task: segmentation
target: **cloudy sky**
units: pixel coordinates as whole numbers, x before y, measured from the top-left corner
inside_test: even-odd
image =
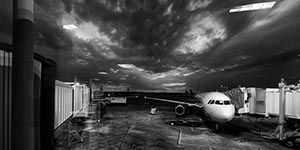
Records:
[[[290,83],[294,83],[300,76],[300,0],[278,0],[272,9],[235,13],[229,13],[229,9],[235,6],[267,1],[271,0],[124,0],[35,0],[35,51],[46,57],[53,59],[58,64],[57,76],[60,81],[72,81],[76,75],[79,81],[86,82],[90,79],[103,84],[105,90],[126,90],[128,86],[131,90],[146,91],[182,91],[189,89],[204,91],[215,90],[221,85],[226,85],[232,88],[239,85],[257,87],[275,87],[282,76]],[[12,23],[11,12],[12,5],[10,1],[1,0],[0,19],[0,41],[11,44]],[[73,24],[76,28],[65,26]]]

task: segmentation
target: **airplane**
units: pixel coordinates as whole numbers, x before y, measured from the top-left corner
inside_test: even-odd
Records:
[[[221,123],[225,123],[230,121],[234,118],[235,112],[235,108],[233,104],[231,103],[230,98],[223,93],[219,92],[209,92],[205,93],[199,93],[194,96],[197,100],[197,102],[193,103],[177,101],[173,100],[165,99],[150,97],[145,96],[144,98],[146,99],[160,101],[168,102],[178,104],[175,108],[175,111],[176,115],[180,116],[184,116],[186,113],[188,108],[191,107],[195,107],[201,109],[204,113],[207,119],[208,119],[216,123],[216,128],[218,128],[217,124]]]

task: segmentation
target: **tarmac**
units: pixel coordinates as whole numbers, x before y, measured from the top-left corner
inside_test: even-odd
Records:
[[[93,117],[76,126],[77,131],[80,131],[77,136],[83,137],[81,142],[80,138],[68,141],[69,133],[68,126],[62,125],[56,132],[60,131],[60,133],[56,133],[56,150],[63,150],[67,149],[76,150],[96,150],[100,149],[109,150],[145,149],[150,150],[170,149],[179,150],[190,150],[194,149],[201,150],[287,150],[289,149],[281,145],[276,141],[263,138],[256,134],[250,132],[249,125],[244,118],[235,119],[231,122],[223,125],[221,131],[216,132],[205,123],[203,125],[195,127],[170,125],[165,123],[166,120],[177,119],[173,110],[168,108],[159,107],[160,112],[156,115],[150,115],[150,108],[146,108],[141,105],[127,105],[123,106],[108,106],[103,119],[99,124],[93,118]],[[197,118],[200,116],[194,115],[190,115],[186,118]]]

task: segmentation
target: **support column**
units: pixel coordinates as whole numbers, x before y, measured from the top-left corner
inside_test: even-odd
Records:
[[[56,66],[55,62],[50,61],[48,60],[49,61],[43,63],[42,71],[41,90],[41,109],[40,113],[41,127],[41,133],[40,138],[41,150],[52,150],[55,148],[54,145],[54,126],[55,106],[55,90]]]
[[[279,85],[279,90],[280,94],[279,92],[280,95],[279,96],[280,100],[279,105],[279,140],[283,140],[283,136],[284,134],[283,132],[285,120],[284,121],[285,115],[285,86],[284,79],[281,79],[281,82],[277,85]]]
[[[33,86],[33,51],[34,33],[33,12],[34,4],[33,0],[14,0],[13,3],[13,53],[12,94],[12,111],[11,146],[12,150],[17,150],[24,149],[33,150],[35,149],[34,136],[34,109]]]

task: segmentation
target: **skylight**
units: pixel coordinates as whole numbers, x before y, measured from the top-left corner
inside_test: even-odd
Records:
[[[165,83],[161,85],[169,87],[176,86],[183,86],[187,84],[185,83]]]
[[[131,69],[136,68],[136,66],[132,64],[117,64],[118,66],[124,69]]]
[[[63,25],[63,28],[67,30],[73,30],[78,28],[76,25],[72,24],[67,24],[69,25]]]
[[[267,2],[257,3],[245,5],[237,6],[229,10],[230,13],[239,12],[247,11],[251,11],[265,9],[270,9],[275,5],[276,1],[271,1],[273,2]]]
[[[103,75],[109,74],[106,72],[98,72],[98,74]]]

